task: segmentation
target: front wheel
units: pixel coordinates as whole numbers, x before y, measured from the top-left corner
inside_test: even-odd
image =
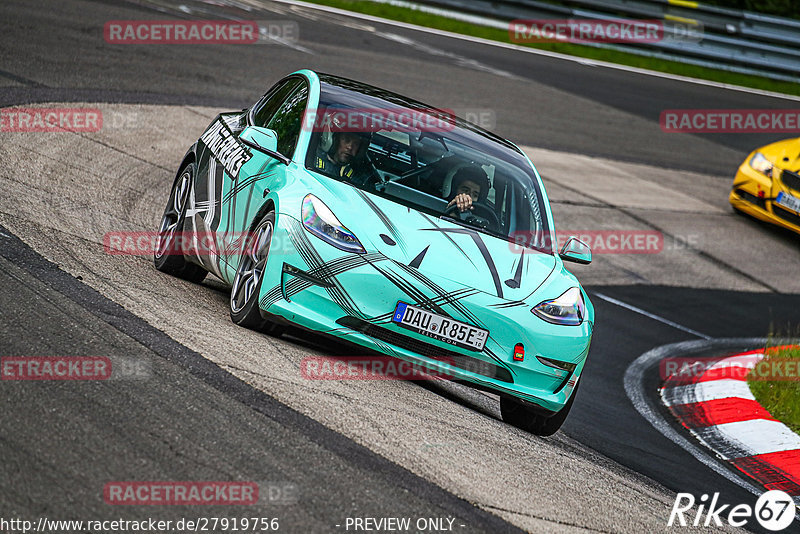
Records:
[[[569,413],[577,393],[578,386],[576,385],[575,389],[572,393],[571,397],[561,410],[549,416],[542,415],[512,397],[505,395],[501,396],[501,413],[503,421],[507,423],[527,431],[533,434],[544,437],[553,435],[561,428]]]
[[[233,283],[230,299],[230,318],[237,325],[256,330],[261,330],[273,335],[279,335],[282,327],[265,319],[261,316],[258,299],[266,266],[275,223],[275,213],[273,209],[264,216],[252,231],[248,234],[241,252],[241,257]]]

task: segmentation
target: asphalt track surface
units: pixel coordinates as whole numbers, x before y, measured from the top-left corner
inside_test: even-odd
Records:
[[[436,384],[371,384],[357,390],[312,388],[265,378],[243,347],[259,345],[295,362],[306,354],[344,354],[348,349],[301,336],[276,341],[231,327],[226,316],[224,291],[212,281],[196,288],[159,275],[141,258],[123,264],[91,257],[98,230],[153,228],[183,149],[217,110],[247,107],[279,77],[305,66],[382,85],[442,107],[493,110],[499,133],[527,146],[549,149],[562,160],[567,152],[698,177],[684,188],[713,205],[717,192],[723,201],[731,174],[749,149],[782,136],[662,134],[657,119],[663,108],[788,108],[791,101],[513,52],[408,30],[276,7],[246,17],[297,20],[304,50],[286,46],[114,46],[103,43],[102,26],[108,20],[178,17],[175,8],[120,2],[4,2],[0,8],[0,106],[45,102],[73,102],[162,105],[136,111],[150,127],[145,138],[113,130],[98,139],[106,154],[69,139],[5,138],[0,150],[4,162],[0,268],[0,351],[4,355],[79,355],[115,352],[149,361],[149,379],[116,384],[3,384],[0,517],[106,518],[122,514],[103,503],[99,487],[109,480],[256,480],[268,484],[294,484],[301,496],[296,504],[259,503],[257,516],[278,515],[289,532],[337,531],[336,524],[351,516],[455,517],[464,531],[653,531],[665,528],[674,492],[721,492],[723,503],[753,503],[752,494],[706,468],[650,426],[630,405],[621,383],[628,364],[653,347],[698,337],[593,296],[599,322],[579,397],[562,433],[546,440],[526,436],[502,423],[491,399],[459,388]],[[576,272],[589,288],[713,338],[763,337],[772,325],[799,324],[796,237],[730,215],[711,220],[695,213],[707,246],[676,258],[665,256],[672,279],[649,264],[628,264],[597,258],[600,272],[654,273],[632,283],[612,285],[586,267]],[[597,197],[578,198],[553,174],[548,189],[563,220],[626,217],[668,226],[663,212],[599,203]],[[233,515],[232,510],[129,508],[122,515],[128,518]],[[97,192],[98,199],[79,198],[102,186],[105,168],[114,186],[156,171],[151,183],[136,184],[125,194]],[[182,17],[242,16],[241,9],[188,3],[195,12]],[[680,267],[707,262],[708,277],[725,280],[717,285],[681,277]],[[155,310],[141,295],[145,286],[163,301]],[[226,342],[204,332],[240,338],[225,355]],[[711,232],[720,221],[742,232]],[[499,494],[504,487],[523,492],[525,499]],[[149,213],[134,213],[145,201],[153,204]],[[419,419],[432,411],[441,415],[429,423]],[[648,389],[654,391],[657,377],[650,373]],[[598,170],[587,167],[587,181]]]

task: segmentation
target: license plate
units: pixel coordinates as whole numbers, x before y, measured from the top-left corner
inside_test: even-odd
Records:
[[[443,342],[473,351],[482,351],[489,334],[488,330],[480,328],[446,317],[439,315],[403,302],[398,302],[392,320],[397,325]]]
[[[780,192],[776,198],[776,202],[782,206],[786,207],[796,212],[800,212],[800,199],[784,192]]]

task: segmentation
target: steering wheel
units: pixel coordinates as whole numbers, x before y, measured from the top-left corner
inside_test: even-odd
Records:
[[[499,218],[493,209],[487,205],[483,203],[474,202],[472,205],[473,209],[465,212],[460,212],[458,206],[455,204],[449,207],[445,210],[444,215],[451,216],[455,215],[460,219],[470,224],[483,228],[491,227],[490,229],[497,231],[500,226]],[[475,213],[477,210],[478,214]]]

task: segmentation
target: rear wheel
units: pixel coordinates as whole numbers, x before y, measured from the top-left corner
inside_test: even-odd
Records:
[[[260,311],[258,299],[267,261],[275,223],[275,214],[274,210],[265,215],[248,235],[242,250],[241,257],[233,283],[230,299],[230,315],[233,322],[240,326],[263,331],[272,335],[279,335],[282,331],[282,326],[263,318]]]
[[[200,266],[187,262],[182,253],[179,239],[183,231],[186,211],[189,197],[195,173],[195,163],[189,163],[181,171],[178,178],[173,187],[159,227],[154,260],[155,266],[158,270],[195,283],[201,282],[207,276],[207,271]]]
[[[546,416],[538,412],[514,398],[509,396],[501,395],[501,414],[504,421],[510,424],[539,436],[549,436],[555,434],[563,424],[569,413],[577,393],[577,385],[568,401],[561,410],[550,415]]]

